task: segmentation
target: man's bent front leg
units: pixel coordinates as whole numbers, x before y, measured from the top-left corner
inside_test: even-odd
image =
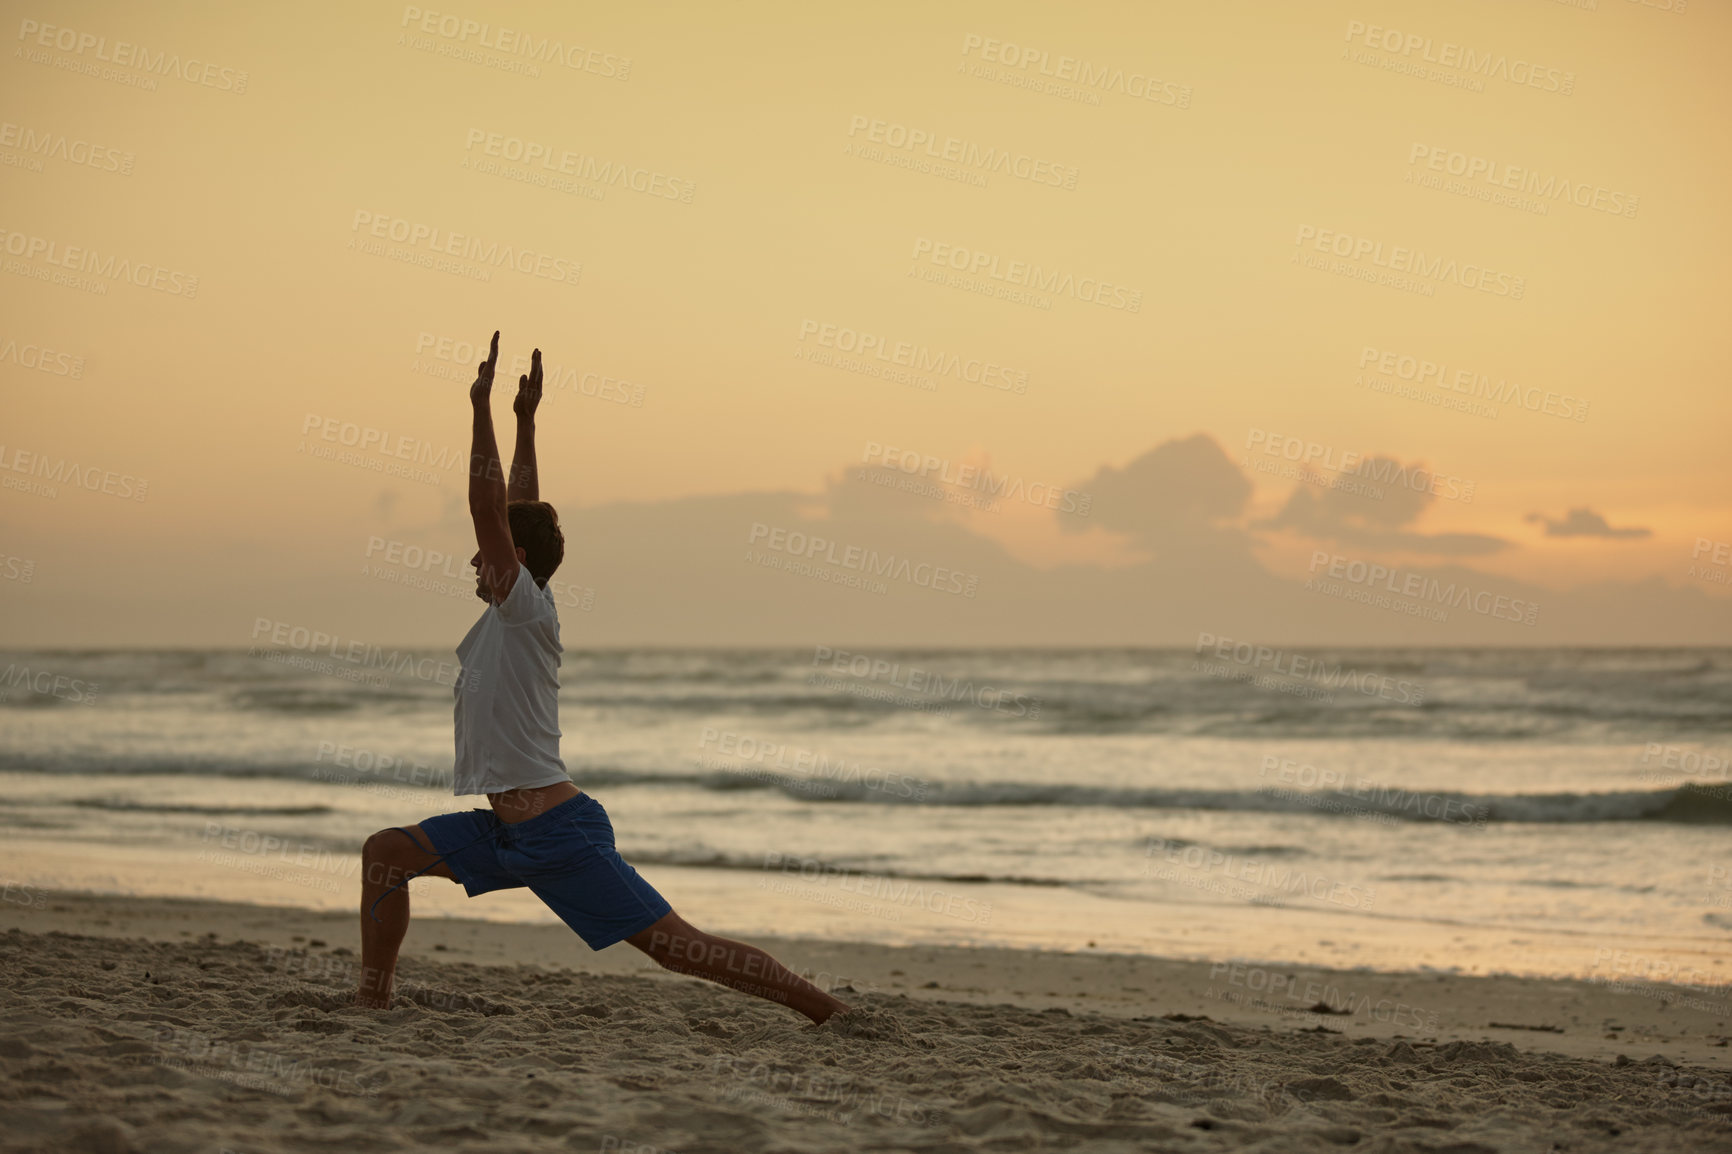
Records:
[[[837,1013],[846,1012],[850,1007],[789,970],[770,955],[757,947],[695,930],[676,913],[670,913],[645,930],[626,940],[668,970],[701,978],[787,1006],[820,1024]]]
[[[420,876],[436,876],[456,880],[444,862],[422,848],[432,846],[418,825],[380,831],[369,837],[363,848],[362,891],[360,910],[362,966],[359,984],[353,1003],[357,1005],[379,1008],[388,1008],[399,951],[410,921],[409,878]]]

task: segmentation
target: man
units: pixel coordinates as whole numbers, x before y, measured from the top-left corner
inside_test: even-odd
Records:
[[[667,969],[707,979],[784,1004],[818,1024],[850,1008],[753,947],[692,928],[616,851],[611,823],[601,804],[575,787],[558,753],[557,702],[560,644],[557,614],[547,582],[563,558],[563,536],[553,507],[539,500],[533,424],[543,381],[539,348],[513,402],[518,431],[509,482],[501,467],[491,416],[491,392],[500,336],[496,332],[470,392],[474,422],[468,499],[477,539],[477,595],[489,606],[456,649],[463,668],[456,684],[454,794],[486,794],[492,809],[443,814],[414,825],[378,831],[365,842],[361,911],[362,975],[355,1003],[380,1008],[388,1006],[400,947],[410,919],[408,880],[427,875],[462,883],[470,897],[503,888],[528,887],[596,951],[625,940]]]

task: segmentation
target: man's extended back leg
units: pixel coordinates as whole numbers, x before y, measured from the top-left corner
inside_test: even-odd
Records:
[[[820,1024],[833,1015],[849,1010],[847,1004],[814,986],[759,948],[697,930],[672,911],[651,926],[625,939],[667,970],[706,979],[786,1006]]]

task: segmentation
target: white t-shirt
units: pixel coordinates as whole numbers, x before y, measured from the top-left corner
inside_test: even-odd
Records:
[[[544,786],[571,780],[559,754],[558,701],[560,653],[559,623],[552,592],[537,586],[528,568],[520,564],[517,578],[504,602],[490,604],[456,649],[462,667],[455,686],[455,743],[454,794],[462,796]]]

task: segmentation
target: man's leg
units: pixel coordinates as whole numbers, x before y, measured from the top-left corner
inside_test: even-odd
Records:
[[[362,971],[353,1004],[388,1009],[399,950],[410,921],[410,904],[407,879],[416,876],[434,876],[456,881],[455,876],[438,856],[428,851],[432,844],[418,825],[382,830],[369,837],[363,848],[361,915]]]
[[[676,913],[670,912],[645,930],[625,939],[668,971],[695,976],[783,1004],[818,1023],[851,1008],[786,968],[759,948],[695,930]]]

